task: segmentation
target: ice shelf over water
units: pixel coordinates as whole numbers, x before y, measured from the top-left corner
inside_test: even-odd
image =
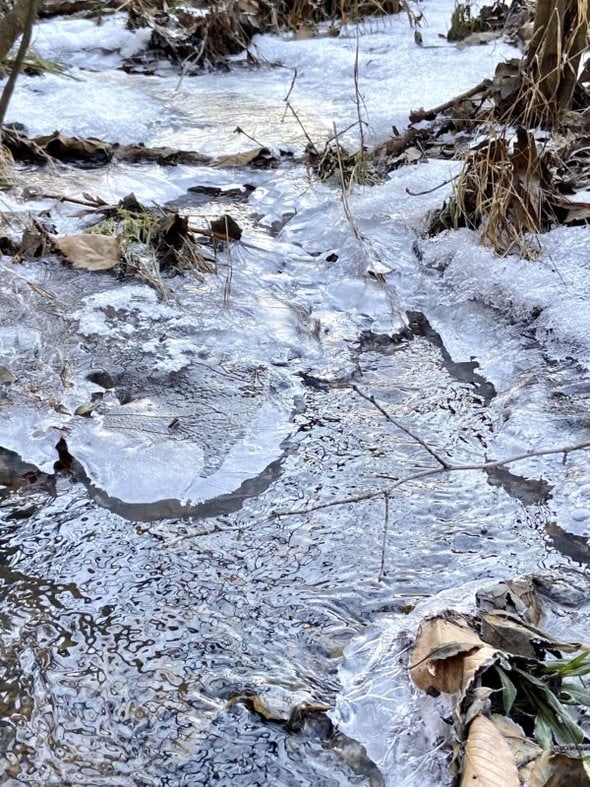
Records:
[[[276,507],[359,491],[375,483],[374,463],[387,475],[425,457],[387,455],[400,450],[399,435],[384,434],[379,413],[339,399],[345,383],[361,380],[456,458],[475,461],[580,441],[587,436],[590,395],[588,228],[560,228],[540,237],[540,259],[497,258],[468,230],[423,238],[425,216],[450,196],[451,184],[432,190],[457,175],[460,163],[434,160],[395,170],[382,184],[352,188],[346,218],[339,183],[316,183],[302,163],[307,140],[283,101],[298,70],[290,101],[316,144],[358,120],[353,73],[358,48],[359,82],[367,141],[385,140],[394,124],[401,132],[412,108],[435,106],[492,75],[497,61],[519,54],[504,42],[460,49],[443,41],[453,2],[424,2],[423,48],[417,47],[404,15],[343,28],[339,38],[256,37],[251,47],[261,66],[183,78],[130,75],[112,68],[144,45],[147,33],[126,31],[122,14],[105,20],[101,27],[85,20],[50,20],[39,25],[35,43],[40,53],[66,63],[75,76],[20,77],[6,120],[23,123],[31,133],[94,135],[111,142],[140,142],[191,149],[214,156],[263,145],[293,151],[294,163],[264,172],[230,168],[115,164],[86,172],[67,167],[21,171],[22,183],[44,194],[96,194],[113,203],[132,191],[147,204],[180,200],[191,186],[256,186],[246,206],[239,206],[243,238],[216,257],[217,273],[165,279],[165,299],[144,282],[73,270],[54,257],[18,264],[4,256],[0,261],[0,363],[10,368],[17,381],[4,387],[0,444],[52,473],[57,439],[63,435],[91,485],[106,497],[134,505],[169,499],[197,503],[233,492],[287,454],[286,441],[305,427],[311,446],[293,451],[280,499],[257,501],[267,516]],[[548,520],[581,539],[590,536],[590,489],[585,454],[572,454],[564,468],[561,457],[530,459],[513,467],[515,475],[547,481],[553,497],[529,510],[474,472],[450,485],[400,497],[390,594],[428,593],[460,582],[460,569],[478,575],[518,567],[537,571],[547,552],[542,529]],[[424,727],[424,712],[390,650],[409,621],[384,612],[382,621],[348,645],[336,718],[342,729],[365,745],[392,785],[438,786],[445,758],[429,759],[439,726]],[[378,563],[378,546],[366,555],[368,532],[381,543],[381,511],[373,500],[365,509],[321,515],[288,535],[298,551],[276,587],[299,589],[302,555],[314,565],[314,600],[326,597],[331,626],[349,635],[367,622],[366,587],[386,606],[372,563],[359,580],[356,562]],[[47,209],[59,233],[80,232],[89,218],[47,196],[30,203],[7,193],[3,209],[25,219],[27,210]],[[423,311],[446,352],[423,340],[415,351],[401,340],[409,311]],[[497,393],[486,406],[444,366],[475,364]],[[259,599],[251,567],[275,552],[271,535],[248,559],[235,591]],[[291,671],[291,649],[301,630],[289,617],[280,666]],[[402,781],[427,761],[432,765],[432,781]],[[112,388],[88,379],[97,369],[113,376]],[[234,582],[233,569],[214,567],[215,581]],[[202,209],[207,219],[228,210],[213,201]],[[100,404],[86,418],[74,413],[100,396]],[[335,571],[325,586],[318,554]],[[357,128],[344,136],[349,148],[359,144]],[[242,596],[232,608],[241,629],[252,622],[238,617]],[[341,596],[333,603],[331,585],[342,580]],[[482,540],[480,522],[486,520],[494,534]],[[409,759],[407,733],[420,743]],[[308,405],[309,423],[295,419]],[[238,125],[258,142],[235,132]]]

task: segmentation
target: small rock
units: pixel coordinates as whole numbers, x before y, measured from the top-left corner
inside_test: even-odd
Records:
[[[108,372],[104,370],[96,370],[91,372],[87,375],[86,379],[96,384],[105,389],[111,389],[115,387],[115,381],[112,375]]]
[[[9,384],[13,383],[16,379],[15,375],[6,367],[0,365],[0,384]]]

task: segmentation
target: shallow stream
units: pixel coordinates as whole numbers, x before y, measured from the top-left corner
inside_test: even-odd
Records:
[[[196,219],[230,213],[244,228],[243,238],[218,255],[217,273],[170,278],[165,298],[144,282],[73,270],[54,258],[17,264],[0,259],[0,361],[15,378],[1,386],[0,469],[5,487],[0,508],[1,751],[5,785],[392,785],[442,785],[445,757],[423,759],[439,744],[431,729],[419,736],[416,709],[387,702],[400,673],[387,648],[413,608],[440,591],[480,582],[534,572],[559,588],[550,610],[554,627],[584,639],[589,560],[590,488],[585,454],[531,459],[492,471],[473,470],[408,482],[388,501],[368,494],[433,463],[423,445],[394,426],[368,396],[446,459],[468,464],[588,439],[589,353],[581,328],[588,306],[578,301],[578,318],[550,313],[558,297],[578,297],[573,263],[580,240],[576,230],[551,242],[534,272],[491,257],[468,232],[438,241],[420,238],[420,221],[448,192],[448,188],[412,199],[405,189],[428,191],[457,172],[457,163],[431,161],[398,170],[382,185],[355,188],[348,201],[354,221],[347,220],[338,183],[317,184],[302,164],[305,139],[283,105],[296,66],[300,77],[292,99],[310,136],[321,139],[354,121],[355,31],[305,42],[261,37],[256,50],[264,65],[193,77],[137,77],[116,71],[104,52],[109,39],[116,50],[133,45],[117,20],[107,20],[93,45],[92,28],[71,21],[43,23],[38,44],[70,64],[81,84],[56,77],[22,79],[10,113],[32,131],[91,134],[112,140],[172,145],[216,155],[252,148],[235,127],[272,148],[290,149],[295,161],[270,171],[118,164],[87,171],[66,167],[20,170],[17,190],[4,196],[4,211],[21,216],[46,208],[59,232],[74,232],[87,220],[76,207],[50,199],[26,200],[24,188],[47,194],[97,194],[111,202],[133,191],[143,201],[178,204]],[[432,50],[417,50],[405,19],[388,19],[363,26],[359,40],[361,84],[373,138],[381,138],[415,106],[433,106],[472,86],[514,51],[502,43],[460,51],[435,37],[447,26],[448,3],[424,4]],[[220,196],[197,200],[190,187],[253,188],[247,201]],[[392,745],[406,714],[413,741]],[[77,408],[99,401],[89,418],[74,414]],[[367,498],[300,513],[307,508],[356,497]]]

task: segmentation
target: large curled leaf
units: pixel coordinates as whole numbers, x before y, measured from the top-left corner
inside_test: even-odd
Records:
[[[112,269],[120,262],[120,238],[116,236],[110,236],[94,234],[84,234],[72,236],[59,236],[54,239],[55,246],[74,267],[95,271]]]
[[[469,728],[468,740],[465,747],[462,777],[459,787],[520,787],[520,782],[515,762],[510,749],[503,736],[492,722],[484,716],[475,717]]]
[[[474,631],[466,625],[440,617],[426,620],[421,624],[410,661],[411,667],[411,676],[415,684],[424,691],[434,691],[452,693],[465,690],[479,669],[493,661],[496,654],[495,650],[484,643]]]
[[[565,652],[574,652],[580,650],[581,646],[579,643],[562,642],[552,638],[544,632],[531,625],[524,623],[515,616],[503,611],[488,612],[481,616],[482,624],[482,638],[486,642],[500,650],[527,658],[536,658],[539,650],[557,650]]]

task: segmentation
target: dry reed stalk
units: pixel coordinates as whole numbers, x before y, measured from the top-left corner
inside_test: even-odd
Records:
[[[528,45],[521,73],[520,88],[511,104],[501,118],[503,122],[521,123],[528,128],[539,126],[553,128],[559,127],[565,113],[572,108],[581,57],[588,48],[588,33],[590,25],[590,0],[538,0],[533,35]]]
[[[506,128],[487,140],[479,149],[468,153],[463,170],[455,184],[451,210],[455,226],[466,226],[472,229],[483,227],[482,241],[492,246],[498,254],[503,255],[515,252],[526,258],[537,257],[537,247],[531,244],[530,236],[538,234],[552,217],[553,191],[546,161],[538,153],[533,135],[520,127],[517,131],[517,138],[512,149]]]

